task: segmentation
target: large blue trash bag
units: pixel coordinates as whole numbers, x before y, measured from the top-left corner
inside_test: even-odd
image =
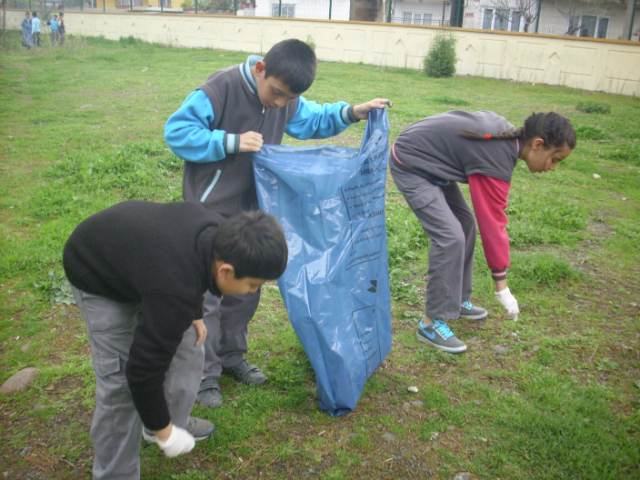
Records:
[[[278,282],[293,327],[315,371],[320,408],[336,417],[353,412],[366,382],[391,349],[391,317],[385,217],[385,192],[388,150],[388,118],[385,110],[373,110],[369,115],[368,125],[360,149],[332,146],[295,147],[266,145],[253,157],[256,183],[261,210],[275,215],[283,226],[289,248],[288,268]]]

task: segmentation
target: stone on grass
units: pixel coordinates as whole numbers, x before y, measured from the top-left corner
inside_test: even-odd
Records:
[[[24,353],[28,351],[31,346],[31,344],[30,343],[26,343],[21,347],[21,351]]]
[[[402,406],[403,409],[410,409],[411,407],[411,403],[407,402],[404,402]]]
[[[419,391],[418,387],[414,386],[410,386],[409,388],[408,386],[408,391],[412,393],[418,393]]]
[[[419,400],[414,400],[416,401],[411,401],[410,404],[416,407],[421,407],[423,406],[423,402]]]
[[[25,390],[34,380],[38,370],[34,367],[29,367],[19,371],[4,382],[0,388],[0,393],[11,393]]]
[[[383,439],[386,441],[391,442],[396,440],[397,439],[396,435],[390,432],[386,432],[383,436]]]
[[[508,350],[507,347],[506,347],[502,345],[493,345],[492,348],[496,353],[501,354],[506,354]]]
[[[458,474],[456,474],[453,478],[452,476],[452,480],[470,480],[471,478],[471,473],[467,472],[463,472]]]

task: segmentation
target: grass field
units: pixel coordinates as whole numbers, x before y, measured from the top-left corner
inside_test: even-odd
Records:
[[[387,216],[394,335],[392,353],[368,383],[355,413],[336,419],[318,410],[313,371],[288,321],[277,287],[272,283],[264,287],[261,305],[250,327],[250,360],[266,370],[269,380],[262,389],[249,388],[223,377],[224,406],[214,410],[196,408],[195,414],[217,424],[217,433],[186,456],[168,461],[154,445],[142,446],[143,480],[268,479],[448,479],[463,471],[481,479],[639,479],[640,475],[640,105],[639,99],[479,78],[430,79],[418,72],[361,65],[321,63],[307,100],[359,103],[378,96],[392,98],[391,141],[410,122],[451,109],[493,110],[518,125],[533,111],[555,110],[571,118],[580,136],[577,149],[554,173],[532,176],[522,163],[515,169],[508,210],[512,255],[509,283],[522,308],[517,322],[504,319],[493,297],[493,284],[478,242],[473,302],[491,309],[489,319],[479,322],[451,321],[452,329],[470,346],[467,353],[455,357],[417,343],[414,330],[423,314],[428,241],[391,180],[387,185]],[[0,474],[9,479],[89,479],[93,453],[89,437],[94,384],[87,338],[76,306],[63,303],[70,298],[61,267],[61,248],[78,221],[122,199],[179,200],[182,163],[171,154],[163,140],[163,124],[190,92],[215,70],[244,61],[247,53],[169,49],[124,39],[119,42],[69,36],[66,48],[21,51],[18,32],[11,32],[0,57],[0,383],[25,366],[37,366],[39,376],[26,392],[0,396]],[[358,146],[365,126],[359,124],[324,143]],[[584,113],[575,106],[587,102],[610,104],[610,113]],[[420,393],[406,391],[413,384]]]

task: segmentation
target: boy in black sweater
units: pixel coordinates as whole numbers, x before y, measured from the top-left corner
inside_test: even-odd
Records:
[[[141,436],[159,446],[169,458],[190,452],[195,441],[205,439],[215,431],[215,426],[208,422],[190,417],[201,376],[204,357],[202,344],[207,334],[202,319],[202,301],[205,290],[215,296],[253,293],[268,280],[278,278],[285,271],[288,252],[284,233],[274,217],[260,212],[242,213],[227,219],[198,203],[159,204],[139,201],[129,201],[115,205],[92,216],[80,223],[65,245],[63,257],[64,268],[85,321],[92,352],[92,363],[97,377],[96,404],[91,435],[96,452],[92,478],[138,480],[140,476],[139,456]]]

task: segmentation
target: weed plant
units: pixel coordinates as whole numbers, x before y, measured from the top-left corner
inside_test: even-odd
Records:
[[[425,347],[414,339],[417,322],[423,317],[429,241],[390,178],[386,210],[392,301],[393,350],[367,384],[355,413],[336,419],[318,411],[314,372],[292,328],[275,282],[265,284],[260,307],[250,327],[248,360],[266,370],[268,381],[262,389],[249,388],[222,376],[223,407],[212,410],[197,407],[193,414],[216,423],[217,433],[186,456],[168,460],[151,444],[142,445],[142,480],[229,478],[430,478],[447,480],[464,471],[476,478],[581,479],[636,479],[640,471],[640,329],[638,247],[640,240],[640,103],[639,99],[479,78],[427,79],[415,71],[322,62],[307,98],[321,103],[342,100],[355,105],[376,96],[392,98],[395,107],[389,111],[391,142],[410,122],[454,108],[496,111],[517,126],[533,111],[555,110],[568,116],[579,128],[578,148],[551,173],[533,176],[520,161],[513,174],[507,211],[512,258],[507,279],[521,306],[518,322],[505,319],[493,296],[494,288],[478,236],[472,302],[488,308],[491,315],[482,322],[450,321],[451,328],[470,348],[458,357]],[[61,250],[76,224],[93,213],[128,198],[163,201],[180,200],[181,163],[163,143],[163,123],[211,72],[246,60],[247,53],[162,48],[127,39],[80,38],[62,48],[20,49],[20,32],[8,33],[10,48],[0,53],[0,216],[0,382],[28,365],[39,369],[35,382],[24,392],[0,395],[1,458],[7,478],[89,479],[93,453],[89,435],[95,383],[84,325],[62,278]],[[361,121],[336,138],[316,142],[358,147],[365,126]],[[586,115],[574,106],[586,101],[611,104],[609,115]],[[310,144],[285,137],[286,144]]]
[[[577,104],[576,108],[580,111],[587,113],[592,113],[607,114],[611,112],[611,105],[607,103],[594,102],[590,102],[586,101],[587,102],[581,102]]]

